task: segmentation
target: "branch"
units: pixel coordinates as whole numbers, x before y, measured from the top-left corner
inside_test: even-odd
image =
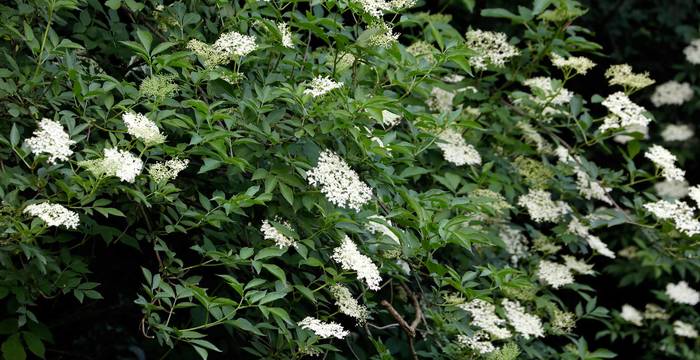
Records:
[[[394,318],[395,318],[399,325],[409,337],[409,348],[414,360],[418,360],[418,357],[415,351],[413,342],[416,335],[416,330],[421,321],[422,317],[423,317],[421,308],[417,297],[406,285],[402,284],[402,286],[407,293],[411,298],[415,311],[415,317],[410,326],[407,322],[394,308],[387,300],[383,300],[380,302]]]

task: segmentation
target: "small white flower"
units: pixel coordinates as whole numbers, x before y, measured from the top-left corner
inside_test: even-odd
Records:
[[[700,293],[694,289],[688,286],[687,282],[681,281],[676,284],[670,283],[666,285],[666,294],[675,302],[681,304],[685,304],[693,306],[700,302]]]
[[[448,91],[438,87],[433,87],[431,91],[431,96],[425,101],[431,111],[434,111],[442,113],[452,111],[454,98],[456,95],[454,92]]]
[[[462,347],[465,347],[474,351],[480,354],[487,354],[492,352],[496,350],[496,348],[489,339],[489,337],[487,333],[483,331],[478,331],[471,336],[467,336],[462,334],[458,335],[456,339],[457,343]]]
[[[141,173],[143,166],[143,162],[137,157],[127,151],[111,148],[105,149],[104,153],[103,166],[106,171],[106,175],[119,177],[123,181],[132,183],[135,181],[135,177]]]
[[[386,110],[383,110],[381,114],[382,114],[382,125],[385,127],[392,127],[398,124],[401,120],[401,115],[398,115]]]
[[[73,155],[73,151],[69,147],[75,143],[63,129],[60,123],[46,118],[43,118],[39,123],[39,129],[34,131],[34,137],[26,139],[25,142],[32,152],[36,154],[45,153],[49,155],[48,162],[52,164],[56,162],[56,160],[67,161],[69,156]]]
[[[547,284],[556,289],[560,288],[560,287],[574,282],[574,277],[570,270],[567,266],[545,260],[539,262],[538,271],[538,277]]]
[[[335,89],[337,89],[343,86],[343,83],[337,82],[329,77],[317,76],[311,82],[308,88],[304,90],[304,94],[309,94],[314,97],[318,97],[322,96]]]
[[[654,106],[659,107],[665,105],[680,105],[692,99],[694,95],[694,92],[689,83],[680,83],[676,81],[669,81],[667,82],[656,87],[656,88],[650,99]]]
[[[579,260],[572,256],[568,255],[563,255],[562,257],[565,261],[565,266],[571,270],[579,274],[588,275],[593,275],[594,273],[593,269],[593,265],[588,264],[583,261]]]
[[[689,190],[687,181],[670,181],[666,180],[653,185],[658,195],[665,198],[675,199],[679,199],[684,197],[688,194]]]
[[[658,167],[662,169],[662,174],[667,180],[684,181],[685,171],[679,168],[675,164],[676,160],[676,156],[666,149],[658,145],[653,145],[643,156],[649,159]]]
[[[351,270],[356,272],[358,279],[364,280],[369,288],[376,291],[380,289],[381,276],[377,267],[370,258],[360,253],[353,241],[346,235],[343,239],[341,245],[334,249],[332,257],[334,261],[338,262],[343,270]]]
[[[127,128],[127,132],[134,137],[143,141],[148,146],[156,145],[165,142],[165,136],[161,134],[157,125],[141,113],[127,112],[122,115],[122,118]]]
[[[695,327],[691,324],[679,320],[675,320],[673,324],[673,328],[674,332],[677,336],[693,338],[698,338],[698,332]]]
[[[688,62],[692,64],[700,64],[700,39],[693,39],[690,43],[683,51],[685,55]]]
[[[307,172],[307,180],[311,186],[319,186],[321,191],[330,202],[338,206],[350,208],[359,212],[361,207],[370,201],[372,197],[372,191],[367,184],[361,181],[357,173],[351,169],[345,161],[332,151],[328,150],[324,150],[320,155],[317,166]]]
[[[528,213],[533,220],[538,223],[547,222],[556,222],[564,215],[570,212],[570,207],[565,203],[561,201],[556,201],[551,200],[551,194],[545,190],[539,189],[531,190],[527,193],[529,194],[521,195],[518,199],[518,205],[527,209]]]
[[[318,336],[322,338],[328,338],[333,337],[341,339],[348,335],[349,331],[345,330],[340,324],[333,322],[329,322],[327,323],[315,318],[311,317],[307,317],[298,323],[301,328],[305,329],[310,330]]]
[[[540,98],[535,98],[535,101],[541,105],[549,104],[558,105],[563,105],[569,103],[573,96],[571,92],[560,85],[555,87],[553,82],[554,80],[548,77],[535,77],[524,81],[523,84],[532,90],[537,89],[541,92],[544,97]]]
[[[642,326],[643,317],[642,313],[632,306],[628,304],[624,304],[621,311],[620,315],[624,320],[633,324],[636,326]]]
[[[621,128],[628,131],[632,127],[636,126],[646,128],[651,120],[651,119],[645,116],[646,109],[634,103],[622,92],[617,92],[608,96],[602,103],[609,110],[612,115],[606,118],[603,125],[599,129],[600,132],[604,132],[610,129],[617,129]]]
[[[335,300],[337,305],[342,313],[356,319],[359,324],[363,324],[366,322],[369,311],[365,306],[359,304],[357,300],[352,295],[348,288],[339,284],[331,286],[331,293]]]
[[[257,45],[254,36],[244,35],[234,31],[222,34],[213,45],[213,48],[217,51],[228,55],[229,56],[235,56],[242,57],[257,49]]]
[[[274,241],[275,243],[280,249],[289,247],[290,246],[296,247],[297,245],[294,240],[289,238],[283,234],[276,228],[267,220],[263,220],[260,230],[263,234],[264,239]],[[288,222],[284,221],[280,221],[282,225],[290,229],[292,229]]]
[[[156,183],[163,183],[175,179],[179,173],[185,169],[189,163],[189,160],[185,159],[184,160],[178,159],[171,159],[164,162],[159,162],[150,166],[148,170],[149,174]]]
[[[495,311],[495,306],[481,299],[474,299],[467,303],[458,305],[459,308],[469,313],[472,319],[471,323],[475,326],[482,329],[497,339],[503,339],[510,338],[512,335],[510,331],[504,326],[506,322],[504,319],[499,318]]]
[[[656,202],[644,204],[643,207],[657,218],[661,220],[672,220],[678,230],[684,233],[688,236],[692,236],[700,233],[700,222],[695,217],[692,208],[685,202],[678,200],[671,202],[665,200],[661,200]]]
[[[692,200],[696,203],[696,206],[700,207],[700,185],[697,185],[690,188],[689,189],[689,195]]]
[[[280,33],[281,37],[281,42],[284,47],[289,48],[294,48],[294,45],[292,35],[287,24],[285,23],[277,23],[277,28]]]
[[[506,251],[511,255],[510,259],[512,264],[517,266],[518,262],[529,255],[528,251],[527,238],[518,230],[511,227],[504,227],[499,231],[499,236],[506,246]]]
[[[583,57],[576,57],[574,56],[566,58],[566,59],[557,54],[551,54],[551,60],[554,66],[563,69],[572,69],[576,71],[576,73],[583,75],[587,73],[591,69],[597,65],[594,62],[587,58]]]
[[[686,141],[694,136],[694,132],[692,128],[688,125],[684,124],[668,124],[661,133],[663,140],[668,142],[679,141]]]
[[[442,150],[444,159],[458,166],[467,165],[480,165],[482,160],[480,155],[473,145],[467,144],[460,133],[452,129],[445,129],[438,137],[437,146]]]
[[[526,339],[530,339],[530,337],[544,337],[544,330],[540,318],[534,315],[526,313],[524,307],[517,301],[512,301],[507,299],[503,299],[502,302],[509,322],[521,336]]]
[[[506,61],[511,58],[520,54],[519,50],[508,42],[506,34],[502,33],[478,30],[469,30],[466,34],[466,46],[478,54],[469,58],[470,65],[479,70],[486,70],[487,66],[491,65],[495,67],[503,67]]]
[[[393,226],[390,220],[388,220],[382,216],[378,215],[373,215],[368,218],[369,222],[365,225],[367,229],[370,233],[375,234],[379,233],[393,240],[396,244],[400,244],[400,241],[398,237],[388,226],[384,225],[386,222],[389,226]]]
[[[615,253],[609,249],[607,245],[598,237],[593,235],[589,235],[585,238],[587,242],[590,247],[601,255],[611,258],[616,258]]]
[[[655,83],[655,81],[649,77],[649,72],[639,73],[633,73],[631,66],[627,64],[623,64],[621,65],[612,65],[605,73],[605,77],[609,79],[609,85],[620,85],[626,88],[637,89],[637,90],[651,85]]]
[[[79,217],[77,213],[66,208],[59,204],[52,204],[48,202],[28,205],[23,211],[23,213],[38,217],[44,221],[49,226],[55,226],[53,227],[63,226],[70,229],[76,229],[79,224]]]

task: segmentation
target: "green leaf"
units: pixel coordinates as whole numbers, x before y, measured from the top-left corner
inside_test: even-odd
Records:
[[[191,344],[194,349],[196,352],[203,360],[207,360],[208,356],[208,354],[207,350],[201,347]]]
[[[279,267],[279,266],[272,264],[263,264],[262,266],[271,273],[283,282],[287,283],[286,282],[286,276],[284,270]]]
[[[462,1],[467,8],[470,12],[473,12],[475,6],[476,0],[462,0]]]
[[[282,255],[287,252],[287,248],[269,247],[264,249],[263,249],[256,254],[254,258],[254,260],[260,260],[272,257],[278,257]]]
[[[20,334],[16,333],[3,342],[1,349],[3,355],[6,360],[26,360],[26,353],[20,339]]]
[[[533,15],[537,15],[544,11],[552,2],[552,0],[536,0],[534,1],[533,10]]]
[[[13,123],[10,134],[10,140],[11,144],[13,147],[19,144],[20,139],[20,135],[17,127],[16,124]]]
[[[139,28],[136,30],[137,36],[141,44],[148,54],[150,51],[153,39],[151,33],[142,28]]]
[[[280,190],[282,194],[285,199],[290,205],[294,205],[294,196],[292,191],[290,187],[281,182],[279,184]]]
[[[105,3],[106,6],[113,10],[116,10],[120,8],[121,6],[121,0],[107,0]]]
[[[205,173],[218,168],[221,167],[222,163],[221,161],[209,158],[204,158],[204,163],[200,168],[198,172],[198,174],[200,174]]]
[[[42,341],[38,336],[31,332],[23,332],[23,337],[30,351],[37,356],[43,358],[45,357],[45,347]]]

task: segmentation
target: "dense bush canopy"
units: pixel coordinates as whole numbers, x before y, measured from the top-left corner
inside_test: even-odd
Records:
[[[5,359],[155,358],[376,359],[511,359],[699,358],[699,287],[700,186],[694,184],[695,140],[691,118],[700,104],[696,97],[700,42],[696,23],[679,26],[673,50],[679,65],[664,67],[662,78],[620,58],[636,52],[602,48],[585,25],[597,22],[583,5],[573,0],[538,0],[520,5],[402,0],[136,1],[40,0],[0,5],[0,113],[0,243],[1,353]],[[609,15],[620,4],[593,9]],[[609,34],[626,26],[621,19]]]

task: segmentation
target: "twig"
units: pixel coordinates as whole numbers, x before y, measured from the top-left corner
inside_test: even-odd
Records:
[[[423,317],[421,308],[417,297],[406,285],[402,284],[402,286],[407,293],[411,298],[415,311],[415,317],[410,326],[406,321],[394,308],[388,301],[384,300],[381,301],[381,305],[385,307],[390,314],[397,320],[398,324],[404,331],[408,335],[410,351],[414,360],[418,360],[418,357],[415,351],[414,344],[414,339],[416,335],[416,329],[421,322]]]

